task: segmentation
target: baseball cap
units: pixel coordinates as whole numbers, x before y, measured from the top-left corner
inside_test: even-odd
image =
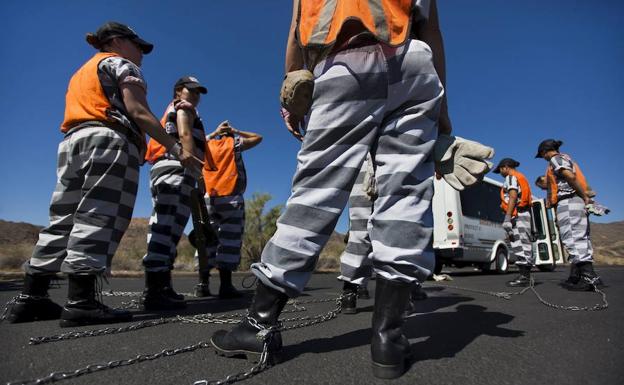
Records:
[[[105,23],[94,33],[87,33],[86,37],[86,41],[96,49],[101,49],[101,46],[108,41],[116,37],[123,37],[129,39],[140,46],[141,50],[144,54],[148,54],[152,51],[154,46],[150,43],[140,38],[134,30],[128,26],[118,22],[110,21]]]
[[[205,94],[208,92],[207,91],[206,87],[202,86],[197,78],[192,76],[186,76],[181,78],[176,82],[174,86],[174,90],[182,86],[189,89],[197,89],[201,94]]]
[[[538,147],[537,153],[534,158],[543,158],[542,154],[548,151],[553,150],[558,151],[560,146],[561,146],[562,142],[554,139],[546,139],[541,142]]]
[[[496,167],[492,172],[498,174],[500,173],[500,168],[506,166],[514,168],[518,167],[521,164],[515,160],[511,158],[505,158],[500,161]]]

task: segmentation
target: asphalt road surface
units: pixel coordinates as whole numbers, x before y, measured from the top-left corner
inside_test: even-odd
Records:
[[[513,275],[483,275],[468,268],[450,271],[453,281],[437,282],[429,281],[424,285],[430,298],[419,303],[420,311],[406,321],[405,329],[411,343],[414,359],[408,372],[398,380],[375,380],[370,369],[370,324],[373,300],[360,300],[358,315],[342,315],[318,325],[283,332],[285,361],[247,380],[241,384],[464,384],[486,385],[521,384],[624,384],[624,267],[598,267],[597,271],[608,286],[604,290],[610,307],[601,311],[565,311],[544,306],[531,291],[507,300],[490,295],[447,287],[453,285],[483,291],[517,291],[503,286]],[[149,354],[209,341],[210,334],[225,326],[212,324],[170,323],[125,333],[61,341],[29,346],[29,337],[55,335],[69,330],[59,328],[57,320],[24,324],[0,324],[0,379],[2,383],[43,377],[57,371],[73,371],[88,365],[132,358],[140,354]],[[60,381],[61,384],[191,384],[201,379],[215,380],[249,369],[253,364],[243,359],[218,357],[210,347],[205,348],[96,372]],[[603,301],[598,293],[573,293],[558,287],[557,282],[566,277],[566,270],[561,267],[551,273],[534,272],[537,283],[536,290],[547,301],[566,306],[592,306]],[[251,298],[251,290],[244,300],[191,299],[185,315],[234,313],[244,311]],[[342,287],[333,274],[316,274],[300,301],[336,298]],[[329,312],[334,306],[333,302],[305,303],[307,311],[283,314],[288,317],[312,316]],[[143,279],[117,278],[106,289],[134,292],[142,290]],[[19,292],[22,281],[0,282],[0,300],[3,304]],[[191,292],[195,279],[175,276],[174,285],[179,292]],[[176,316],[175,313],[150,314],[135,309],[135,322]],[[62,281],[59,288],[50,290],[53,299],[61,304],[66,294],[66,282]],[[118,306],[133,297],[105,297],[106,304]],[[240,287],[243,274],[235,277],[235,284]],[[211,283],[214,292],[218,286],[218,278]],[[99,329],[92,325],[77,330]],[[374,290],[374,281],[370,284],[371,294]]]

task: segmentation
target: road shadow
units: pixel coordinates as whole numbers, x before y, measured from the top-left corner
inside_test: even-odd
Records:
[[[453,357],[460,352],[473,341],[480,336],[484,335],[508,338],[516,338],[524,335],[524,331],[508,329],[499,326],[511,322],[515,317],[508,314],[497,312],[489,312],[485,307],[476,305],[462,304],[453,312],[443,312],[423,314],[407,319],[403,329],[409,339],[422,338],[427,338],[423,341],[414,343],[410,346],[413,353],[412,363],[419,361]],[[370,344],[371,336],[371,328],[365,328],[337,336],[303,341],[298,344],[284,346],[283,361],[287,361],[306,353],[323,353],[350,349]]]
[[[134,322],[154,319],[174,317],[178,315],[183,316],[191,316],[210,313],[217,315],[224,313],[228,313],[232,312],[243,313],[247,310],[252,300],[254,291],[250,290],[242,290],[244,297],[233,299],[218,299],[218,297],[194,298],[187,298],[187,308],[168,311],[156,311],[133,310]]]
[[[424,300],[414,301],[415,306],[416,304],[414,313],[426,313],[433,312],[439,309],[448,307],[453,306],[459,303],[464,302],[472,301],[475,299],[472,297],[462,296],[451,293],[446,296],[431,296]],[[358,313],[363,312],[372,312],[374,308],[374,305],[370,305],[365,307],[359,308],[358,306]]]

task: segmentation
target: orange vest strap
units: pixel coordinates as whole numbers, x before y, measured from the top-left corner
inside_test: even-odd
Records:
[[[111,122],[107,112],[111,106],[110,102],[105,94],[100,82],[98,75],[98,66],[101,61],[109,57],[118,56],[118,54],[112,53],[101,52],[96,54],[79,69],[72,77],[69,83],[66,95],[66,101],[64,119],[61,126],[61,131],[65,133],[73,127],[82,122],[89,121],[96,121]]]
[[[378,40],[394,46],[399,45],[406,41],[408,37],[413,6],[413,0],[336,0],[332,1],[310,0],[301,0],[299,8],[298,29],[298,36],[300,44],[304,47],[324,47],[332,45],[336,40],[344,23],[348,20],[353,19],[359,20],[365,28],[373,34]]]

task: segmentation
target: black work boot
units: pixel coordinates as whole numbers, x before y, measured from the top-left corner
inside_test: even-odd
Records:
[[[172,274],[171,270],[168,270],[165,282],[165,286],[164,291],[165,295],[173,299],[180,301],[184,301],[184,295],[178,293],[173,289],[172,282]]]
[[[215,349],[217,354],[228,357],[244,356],[248,359],[259,361],[265,342],[260,335],[266,333],[269,354],[268,361],[271,364],[278,362],[278,355],[282,347],[281,333],[277,331],[266,331],[279,326],[278,318],[288,299],[287,295],[265,285],[261,282],[258,282],[255,295],[246,317],[229,331],[225,330],[216,331],[211,338],[211,342]]]
[[[417,302],[424,300],[428,298],[427,294],[424,291],[419,283],[414,283],[410,294],[410,298],[406,306],[403,316],[407,318],[418,311],[418,306]]]
[[[561,285],[566,288],[571,285],[575,285],[579,282],[580,278],[580,271],[578,268],[577,264],[571,263],[570,266],[570,272],[569,276],[566,280],[561,282]]]
[[[199,298],[204,297],[208,297],[212,295],[210,291],[209,286],[210,271],[200,271],[199,274],[200,281],[196,285],[194,289],[194,295]]]
[[[357,293],[360,286],[353,283],[345,281],[343,285],[343,290],[341,300],[341,313],[346,314],[357,314]]]
[[[526,287],[530,286],[531,280],[531,265],[518,265],[519,275],[513,280],[507,282],[507,286],[512,287]]]
[[[224,268],[219,269],[220,281],[220,286],[219,291],[218,298],[223,299],[227,299],[240,298],[244,295],[233,287],[232,282],[232,271]]]
[[[577,266],[579,273],[579,278],[578,282],[574,284],[570,284],[565,286],[568,290],[575,291],[594,291],[597,286],[602,286],[603,283],[599,276],[594,271],[592,262],[579,262]]]
[[[174,297],[171,292],[177,295],[174,290],[167,285],[170,284],[171,276],[170,270],[163,272],[145,272],[146,289],[144,290],[141,302],[145,310],[172,310],[186,308],[186,303],[183,298],[183,295],[181,300]]]
[[[358,286],[357,293],[357,298],[360,299],[370,299],[370,294],[367,288],[366,284],[361,284],[363,285]]]
[[[26,274],[24,280],[24,286],[21,294],[15,297],[10,303],[11,307],[7,309],[6,320],[10,323],[15,323],[30,322],[38,320],[52,320],[60,318],[62,307],[49,299],[48,292],[52,276],[39,274],[35,275],[30,274]]]
[[[129,311],[120,309],[113,309],[105,305],[97,298],[101,295],[97,280],[97,276],[93,274],[70,274],[68,277],[68,300],[62,311],[60,323],[60,327],[72,327],[97,324],[105,324],[121,322],[127,322],[132,320],[132,315]]]
[[[392,379],[402,376],[406,369],[406,363],[410,355],[410,346],[407,338],[402,332],[403,320],[403,313],[412,289],[412,284],[407,282],[390,281],[378,276],[376,281],[375,302],[372,324],[372,335],[371,348],[373,373],[375,377],[385,379]]]

